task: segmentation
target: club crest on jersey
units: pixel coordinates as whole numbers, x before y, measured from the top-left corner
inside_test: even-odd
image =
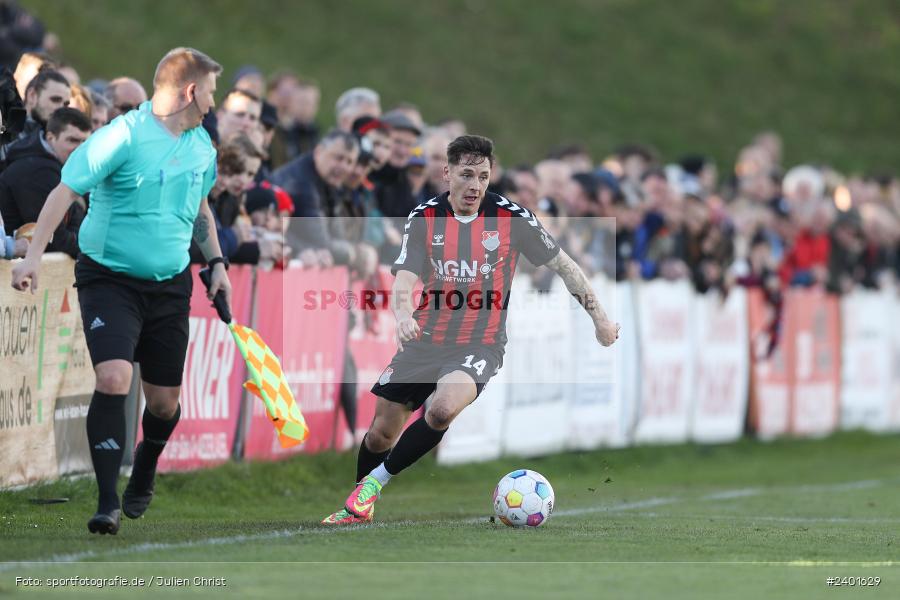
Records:
[[[489,251],[494,251],[500,246],[500,242],[499,231],[482,231],[482,244],[485,249]]]
[[[392,374],[394,370],[389,367],[384,370],[379,379],[378,383],[383,386],[389,383]]]
[[[434,234],[433,236],[433,240],[432,245],[435,246],[443,246],[444,244],[444,235],[442,234]]]

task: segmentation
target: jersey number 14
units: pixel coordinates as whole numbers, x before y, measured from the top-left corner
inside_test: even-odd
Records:
[[[479,376],[481,376],[486,366],[486,360],[483,359],[478,361],[473,364],[472,362],[476,355],[469,355],[465,357],[466,359],[462,364],[463,367],[470,368],[475,370]]]

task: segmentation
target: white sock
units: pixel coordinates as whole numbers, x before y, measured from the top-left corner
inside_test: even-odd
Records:
[[[392,474],[387,471],[383,462],[381,464],[372,471],[371,471],[370,475],[376,479],[384,486],[391,480]]]

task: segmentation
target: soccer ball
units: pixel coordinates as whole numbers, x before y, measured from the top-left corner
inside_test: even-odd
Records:
[[[554,506],[554,492],[548,480],[540,474],[534,471],[525,469],[519,469],[508,474],[499,481],[493,493],[493,502],[495,513],[502,522],[511,527],[537,527],[545,523],[552,513]]]

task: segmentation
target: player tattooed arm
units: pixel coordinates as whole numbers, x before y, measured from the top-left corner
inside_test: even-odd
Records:
[[[403,342],[414,340],[419,336],[420,330],[419,326],[413,317],[414,310],[413,301],[413,290],[418,277],[414,272],[403,270],[398,270],[395,278],[392,291],[392,309],[396,319],[399,350],[403,352]]]
[[[560,250],[558,254],[545,265],[558,273],[564,282],[568,290],[591,317],[594,323],[596,338],[603,346],[610,346],[619,336],[619,324],[610,321],[598,300],[584,272],[566,252]]]

